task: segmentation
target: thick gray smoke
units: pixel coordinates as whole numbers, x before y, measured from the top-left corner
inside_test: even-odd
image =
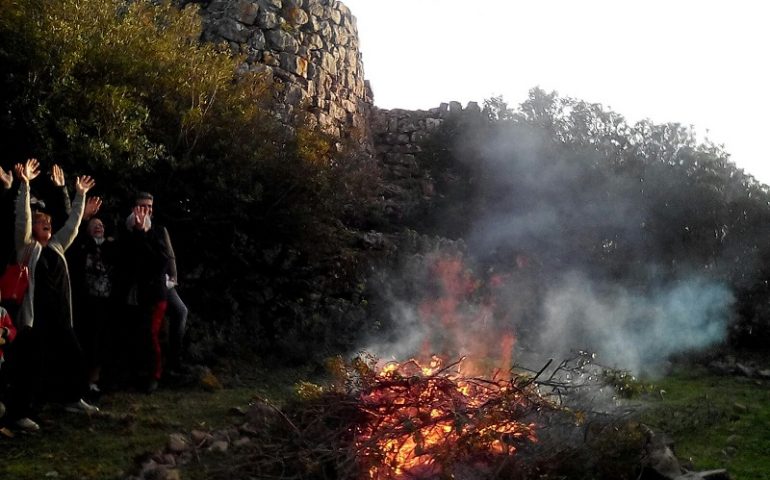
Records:
[[[421,320],[417,306],[410,303],[391,298],[392,306],[389,313],[393,327],[393,331],[389,339],[376,338],[372,340],[363,350],[384,361],[404,361],[418,356],[425,337],[431,328]]]
[[[425,357],[430,354],[444,354],[452,361],[466,355],[496,368],[506,368],[498,362],[504,358],[535,370],[551,359],[559,361],[572,358],[580,351],[594,353],[598,364],[639,374],[655,375],[663,370],[672,355],[699,349],[719,342],[725,338],[734,300],[732,292],[720,283],[695,277],[640,291],[633,291],[618,285],[598,284],[582,273],[571,271],[538,294],[537,287],[519,277],[509,276],[496,288],[479,287],[476,291],[459,293],[452,287],[455,279],[449,278],[450,288],[440,282],[428,288],[425,278],[401,277],[398,281],[409,285],[410,300],[392,297],[390,313],[393,329],[390,339],[373,341],[364,349],[384,360],[400,360]],[[411,265],[410,273],[421,267],[430,278],[431,265],[441,255],[430,255]],[[512,332],[516,338],[514,351],[504,351],[514,345],[505,345],[504,337]],[[440,314],[436,314],[435,304],[447,309]]]
[[[540,323],[536,328],[536,342],[527,347],[554,356],[567,358],[569,353],[577,349],[596,353],[598,362],[606,366],[627,370],[637,373],[657,374],[671,355],[709,346],[724,339],[733,301],[732,293],[721,284],[697,278],[678,281],[668,286],[644,293],[632,292],[621,287],[599,289],[583,274],[573,273],[566,276],[545,295]]]
[[[702,277],[702,265],[687,265],[687,258],[679,258],[668,264],[656,265],[656,259],[666,258],[678,246],[655,241],[666,237],[658,231],[676,230],[689,205],[676,197],[677,185],[668,185],[671,200],[661,204],[650,198],[651,185],[645,184],[645,178],[628,173],[616,174],[591,147],[561,146],[541,129],[521,127],[473,137],[482,141],[461,143],[466,153],[461,158],[474,159],[484,181],[478,191],[493,193],[495,199],[478,212],[468,239],[471,255],[485,260],[497,269],[508,269],[517,280],[498,302],[520,304],[520,295],[533,295],[519,286],[538,283],[537,309],[508,308],[509,317],[530,344],[519,343],[519,349],[537,353],[542,357],[565,358],[573,350],[595,351],[603,364],[637,372],[656,372],[671,355],[709,346],[725,339],[734,301],[733,293],[722,283]],[[537,266],[528,271],[499,264],[499,251],[530,254]],[[671,219],[669,224],[657,223],[650,232],[648,218]],[[613,261],[623,270],[612,272]]]
[[[633,169],[617,170],[592,146],[556,142],[546,129],[518,124],[507,129],[486,128],[458,139],[458,159],[465,164],[474,196],[456,200],[467,203],[466,242],[463,260],[481,286],[474,292],[455,298],[459,312],[470,312],[471,317],[453,323],[467,328],[462,335],[495,339],[512,330],[517,337],[515,361],[536,367],[550,358],[561,360],[580,350],[596,353],[601,364],[638,373],[658,371],[672,355],[705,347],[725,339],[734,301],[732,292],[720,282],[705,277],[718,273],[703,267],[710,260],[687,259],[685,227],[690,205],[678,195],[676,176],[644,177]],[[445,324],[426,319],[419,305],[448,293],[416,276],[431,274],[415,273],[417,262],[395,282],[410,284],[408,298],[396,295],[391,313],[400,335],[373,347],[382,356],[401,359],[418,354],[437,329],[447,329]],[[650,177],[663,184],[651,190]],[[447,225],[457,226],[458,218],[447,218]],[[460,356],[462,351],[434,352]]]

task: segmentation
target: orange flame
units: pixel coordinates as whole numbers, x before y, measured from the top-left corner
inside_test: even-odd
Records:
[[[421,344],[420,358],[430,358],[431,353],[440,352],[447,355],[465,355],[474,361],[464,363],[465,374],[482,375],[496,369],[494,376],[505,377],[511,366],[515,337],[511,321],[505,310],[498,305],[498,296],[502,294],[510,275],[499,273],[492,275],[484,282],[475,275],[472,270],[466,267],[459,256],[437,257],[430,267],[431,278],[433,283],[432,294],[418,305],[419,316],[426,328],[427,333]]]
[[[529,396],[515,387],[510,372],[516,338],[510,321],[496,299],[511,277],[504,273],[490,276],[486,283],[479,280],[458,256],[437,258],[431,267],[431,277],[435,284],[431,296],[420,303],[418,312],[429,333],[423,340],[420,357],[430,359],[425,365],[414,359],[403,363],[389,362],[379,372],[373,385],[360,396],[367,420],[355,434],[359,457],[365,460],[370,480],[402,480],[432,477],[445,472],[445,466],[456,459],[488,455],[512,455],[523,441],[536,441],[535,424],[523,420],[532,404]],[[445,355],[467,355],[448,369],[434,352],[441,352]],[[485,378],[470,378],[466,375]]]
[[[423,366],[414,359],[400,364],[391,363],[381,370],[374,385],[360,397],[368,420],[357,432],[356,444],[363,457],[379,460],[368,467],[369,478],[373,480],[402,480],[431,477],[442,473],[446,464],[461,458],[482,455],[510,455],[515,453],[517,444],[524,440],[535,441],[535,424],[519,420],[520,412],[527,411],[527,400],[523,393],[511,388],[511,382],[472,380],[443,368],[440,359],[434,355],[429,366]]]

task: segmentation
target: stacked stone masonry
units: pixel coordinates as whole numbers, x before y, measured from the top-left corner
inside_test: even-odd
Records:
[[[289,121],[302,111],[311,113],[311,118],[321,130],[341,139],[353,139],[363,142],[368,139],[368,116],[373,102],[371,91],[365,80],[355,18],[344,4],[335,0],[212,0],[194,2],[200,4],[204,27],[203,38],[208,41],[228,43],[233,51],[247,55],[242,70],[267,73],[280,87],[280,111],[276,112],[280,117]]]
[[[412,216],[429,202],[434,193],[434,184],[429,172],[419,161],[419,154],[422,150],[421,146],[430,134],[436,130],[446,119],[454,115],[481,115],[481,110],[477,102],[469,102],[465,109],[457,102],[449,102],[429,110],[409,110],[397,109],[387,110],[374,108],[371,113],[371,133],[375,153],[384,173],[385,187],[384,196],[386,213],[394,220],[402,220]]]
[[[384,196],[393,218],[404,218],[433,194],[433,183],[427,171],[417,163],[422,141],[449,116],[457,114],[480,114],[480,107],[471,101],[465,109],[457,102],[445,103],[431,110],[376,109],[373,105],[373,94],[365,77],[355,18],[342,2],[335,0],[179,0],[182,5],[192,2],[200,4],[204,27],[203,40],[215,42],[226,42],[234,52],[246,54],[246,61],[241,70],[266,73],[281,86],[278,115],[289,123],[298,114],[308,112],[318,128],[342,140],[353,140],[367,151],[375,155],[383,170],[386,182]]]

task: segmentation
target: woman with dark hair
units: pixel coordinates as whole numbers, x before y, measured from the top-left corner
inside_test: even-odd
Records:
[[[41,212],[31,213],[29,183],[37,174],[36,161],[30,159],[24,164],[16,164],[15,171],[20,183],[16,204],[16,218],[15,239],[17,256],[20,261],[28,252],[30,279],[28,290],[20,308],[16,324],[19,330],[14,347],[15,354],[9,362],[12,383],[9,401],[9,415],[16,419],[16,425],[27,430],[40,429],[29,417],[33,400],[40,399],[64,403],[67,411],[92,413],[99,410],[81,399],[87,385],[82,352],[74,333],[69,272],[64,253],[75,239],[83,213],[86,192],[96,183],[90,176],[77,177],[75,185],[76,195],[70,215],[62,228],[53,233],[50,215]]]

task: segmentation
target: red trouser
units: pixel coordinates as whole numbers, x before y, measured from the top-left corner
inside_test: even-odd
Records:
[[[155,356],[154,361],[152,375],[155,380],[160,380],[162,372],[162,355],[160,341],[160,333],[168,302],[165,299],[155,304],[152,311],[151,324],[151,336],[152,348]]]

